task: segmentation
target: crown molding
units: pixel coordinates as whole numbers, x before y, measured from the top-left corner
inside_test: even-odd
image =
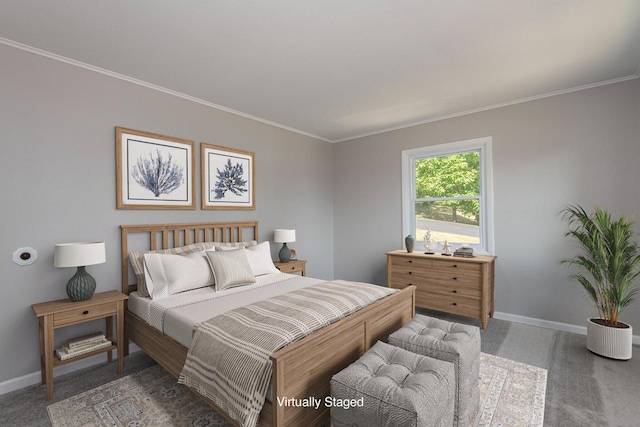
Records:
[[[333,143],[337,143],[375,135],[425,124],[448,119],[467,115],[485,111],[546,98],[594,88],[640,78],[640,67],[636,74],[619,78],[591,84],[576,87],[534,96],[507,102],[451,114],[411,123],[362,134],[332,141]]]
[[[309,137],[327,142],[335,142],[329,139],[274,122],[213,103],[176,91],[157,85],[105,69],[49,52],[7,39],[0,37],[0,43],[15,48],[65,63],[71,65],[82,68],[118,79],[164,93],[197,103],[202,105],[246,118]]]

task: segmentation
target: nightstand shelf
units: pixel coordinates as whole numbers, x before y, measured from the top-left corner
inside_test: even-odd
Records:
[[[39,330],[41,373],[42,384],[46,384],[47,400],[51,400],[53,396],[53,368],[107,352],[108,362],[112,362],[113,349],[118,351],[117,371],[121,375],[124,365],[124,303],[128,296],[118,291],[109,291],[94,294],[92,298],[86,301],[72,302],[68,299],[46,302],[32,305],[32,309],[38,318]],[[113,345],[63,360],[58,359],[54,350],[54,329],[74,325],[102,318],[106,319],[106,335]],[[115,340],[113,326],[115,318],[116,329]]]
[[[53,368],[60,366],[80,360],[89,357],[106,352],[110,352],[118,349],[117,345],[113,343],[113,345],[103,348],[87,353],[61,360],[56,356],[54,350],[53,363]],[[44,363],[45,356],[43,355],[41,358],[41,363]],[[115,342],[113,337],[107,337],[110,341]]]
[[[274,262],[275,267],[282,272],[287,273],[293,274],[299,272],[300,272],[302,276],[306,276],[306,262],[308,261],[302,260],[292,260],[286,263],[278,262]]]

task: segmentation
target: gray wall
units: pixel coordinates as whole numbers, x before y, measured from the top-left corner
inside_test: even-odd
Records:
[[[0,242],[2,283],[0,294],[0,382],[38,371],[38,329],[30,304],[66,297],[65,284],[75,271],[53,268],[53,250],[56,243],[93,240],[106,240],[107,263],[87,268],[98,283],[98,291],[120,289],[119,260],[120,237],[119,224],[247,220],[259,220],[260,240],[272,240],[273,228],[296,228],[298,240],[294,245],[301,259],[309,259],[308,275],[329,279],[333,277],[333,228],[332,145],[327,143],[100,74],[9,47],[0,44],[0,121],[2,152],[0,156],[0,188],[2,236]],[[122,126],[196,141],[198,194],[196,211],[115,210],[115,126]],[[253,151],[256,156],[256,211],[204,211],[199,208],[199,142],[204,142]],[[32,246],[38,251],[39,260],[31,266],[18,266],[12,262],[12,253],[21,246]],[[55,344],[60,344],[71,336],[93,331],[103,326],[101,322],[58,330]],[[279,246],[271,242],[274,258]]]
[[[563,237],[566,226],[555,213],[565,205],[578,203],[587,208],[597,204],[617,215],[635,215],[640,220],[640,199],[637,188],[640,180],[640,79],[543,99],[431,123],[336,144],[334,151],[334,248],[336,277],[386,284],[386,251],[402,248],[401,185],[401,150],[488,136],[493,137],[496,274],[496,311],[583,326],[586,318],[596,313],[582,296],[579,285],[568,281],[568,266],[558,266],[558,259],[572,253],[572,247]],[[640,301],[623,313],[621,319],[640,329]]]

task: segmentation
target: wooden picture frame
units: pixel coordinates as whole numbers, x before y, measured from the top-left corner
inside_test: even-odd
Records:
[[[205,210],[216,209],[239,210],[255,210],[255,156],[253,152],[213,145],[201,142],[201,208]]]
[[[120,127],[116,127],[116,189],[117,209],[195,209],[195,142],[193,141]]]

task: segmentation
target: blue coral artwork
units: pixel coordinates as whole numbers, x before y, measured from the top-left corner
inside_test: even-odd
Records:
[[[117,199],[117,209],[195,209],[194,172],[194,142],[186,140],[122,128],[116,128],[118,194]]]
[[[254,196],[255,181],[254,176],[254,153],[241,150],[202,143],[201,148],[202,176],[202,209],[255,209]]]

